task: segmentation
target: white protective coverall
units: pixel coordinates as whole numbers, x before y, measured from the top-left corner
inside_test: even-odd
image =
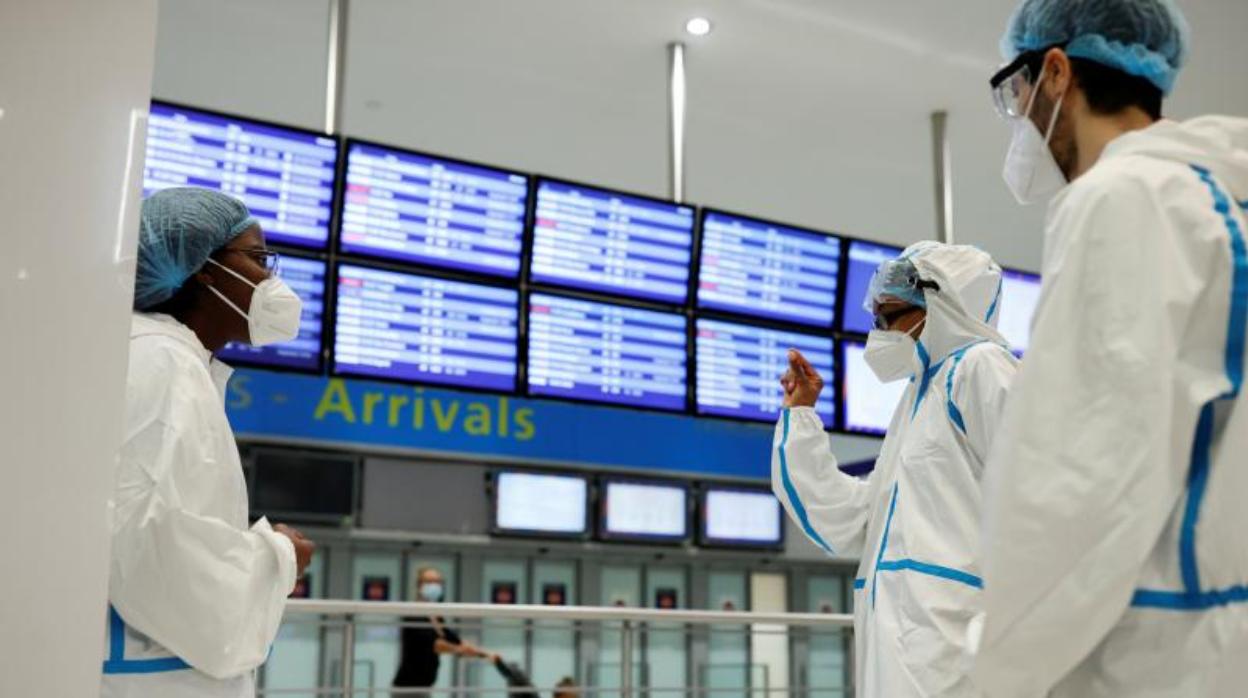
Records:
[[[235,698],[255,696],[253,670],[265,661],[280,624],[286,598],[295,584],[296,560],[292,543],[262,519],[248,530],[248,501],[237,447],[224,410],[224,391],[231,369],[214,360],[191,330],[166,315],[137,314],[133,317],[125,411],[125,429],[114,502],[106,651],[102,695],[108,698]]]
[[[855,587],[856,676],[859,697],[886,698],[975,695],[963,659],[966,626],[978,609],[981,581],[976,555],[980,528],[980,482],[991,441],[1018,363],[995,326],[1002,272],[986,253],[971,247],[920,243],[906,250],[923,279],[938,282],[940,291],[925,290],[928,316],[913,359],[914,374],[896,409],[872,474],[863,480],[840,472],[822,424],[812,408],[796,407],[783,411],[775,432],[772,461],[772,488],[790,515],[815,543],[837,556],[861,556]]]
[[[985,572],[984,622],[973,677],[993,698],[1210,697],[1248,694],[1248,543],[1248,506],[1248,406],[1242,392],[1248,289],[1245,210],[1248,206],[1248,119],[1205,117],[1182,123],[1164,121],[1113,140],[1092,168],[1065,188],[1051,204],[1046,227],[1043,288],[1028,352],[989,462],[982,559]]]

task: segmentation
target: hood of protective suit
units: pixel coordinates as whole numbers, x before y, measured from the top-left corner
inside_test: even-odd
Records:
[[[911,261],[923,279],[936,282],[940,290],[928,289],[924,291],[927,308],[927,320],[919,339],[927,353],[931,364],[937,363],[957,349],[973,342],[987,340],[1004,346],[1009,344],[995,327],[1001,310],[1002,270],[986,252],[970,245],[949,245],[925,240],[910,246],[903,253],[902,257]]]
[[[1122,135],[1107,145],[1101,159],[1131,155],[1141,155],[1170,160],[1186,165],[1198,165],[1208,170],[1241,201],[1248,199],[1248,118],[1220,116],[1205,116],[1182,122],[1162,120],[1147,128]]]

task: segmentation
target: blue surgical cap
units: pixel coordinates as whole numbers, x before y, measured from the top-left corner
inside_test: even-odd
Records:
[[[1023,0],[1011,17],[1001,43],[1001,52],[1008,62],[1022,53],[1062,45],[1067,55],[1092,61],[1147,80],[1160,89],[1163,94],[1169,94],[1185,59],[1189,30],[1186,20],[1172,0]]]
[[[923,289],[919,286],[920,276],[916,266],[904,255],[901,258],[886,260],[880,264],[870,281],[863,306],[868,313],[874,314],[876,306],[886,297],[898,300],[919,308],[927,308]]]
[[[134,306],[135,310],[146,310],[171,298],[189,277],[203,266],[211,254],[257,223],[240,201],[217,191],[198,188],[170,188],[155,193],[142,202],[141,227],[139,234]]]

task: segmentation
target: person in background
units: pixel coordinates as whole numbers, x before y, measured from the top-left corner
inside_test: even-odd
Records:
[[[237,448],[224,408],[224,390],[231,371],[212,356],[231,340],[258,345],[293,339],[299,324],[300,300],[275,274],[276,255],[266,249],[262,231],[243,204],[223,194],[203,189],[177,188],[154,193],[142,205],[125,403],[125,430],[114,491],[106,653],[103,665],[102,695],[111,698],[238,698],[255,696],[253,671],[266,660],[281,621],[285,602],[312,556],[315,545],[293,529],[261,520],[249,527],[246,488]]]
[[[908,247],[899,258],[882,263],[871,282],[865,304],[876,320],[864,356],[881,382],[909,381],[889,427],[873,472],[863,480],[841,473],[815,405],[825,383],[801,353],[791,349],[789,370],[782,379],[785,406],[776,428],[772,461],[773,490],[791,517],[814,542],[830,554],[861,558],[854,587],[857,694],[869,698],[976,696],[962,661],[967,625],[978,609],[981,585],[977,551],[979,539],[980,478],[1018,362],[995,327],[1000,308],[1002,270],[989,255],[973,247],[924,242]]]
[[[462,640],[456,631],[445,625],[443,619],[437,616],[405,618],[403,622],[411,624],[402,628],[401,635],[400,663],[392,684],[395,689],[415,689],[431,687],[437,680],[440,664],[440,655],[453,655],[470,658],[484,659],[494,662],[498,661],[497,655],[482,650]],[[445,583],[442,573],[434,567],[424,567],[417,572],[417,594],[419,602],[440,603],[445,595]],[[419,691],[394,692],[394,696],[428,695]]]
[[[553,698],[579,698],[580,691],[575,681],[572,677],[568,676],[563,678],[556,684]]]
[[[983,534],[984,616],[969,644],[978,645],[973,678],[992,698],[1077,697],[1244,696],[1248,687],[1248,555],[1248,510],[1241,502],[1248,489],[1248,404],[1243,392],[1245,332],[1248,314],[1248,119],[1206,116],[1181,123],[1161,118],[1162,104],[1184,62],[1188,40],[1185,20],[1170,0],[1026,0],[1017,7],[1001,44],[1008,64],[990,80],[998,108],[1015,132],[1004,174],[1021,202],[1048,200],[1042,290],[1025,365],[1013,390],[987,470]],[[1229,65],[1222,83],[1243,87]]]

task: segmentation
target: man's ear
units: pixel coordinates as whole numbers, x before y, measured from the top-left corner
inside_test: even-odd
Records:
[[[1073,67],[1068,55],[1061,48],[1054,48],[1046,52],[1042,71],[1046,81],[1043,87],[1050,100],[1055,102],[1058,97],[1067,93],[1074,81]]]

